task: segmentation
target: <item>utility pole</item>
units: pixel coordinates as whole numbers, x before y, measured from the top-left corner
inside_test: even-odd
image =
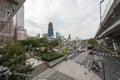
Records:
[[[100,8],[99,6],[100,10],[100,26],[101,28],[102,18],[102,14],[101,16],[102,12],[101,8],[102,10],[101,5],[104,1],[105,0],[101,0],[100,3]]]

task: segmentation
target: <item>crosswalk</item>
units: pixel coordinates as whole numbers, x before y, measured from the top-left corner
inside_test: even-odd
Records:
[[[109,56],[116,57],[120,57],[120,55],[110,54],[104,53],[100,53],[97,55],[104,56]]]

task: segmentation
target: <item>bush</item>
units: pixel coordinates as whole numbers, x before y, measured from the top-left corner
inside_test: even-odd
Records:
[[[41,59],[42,59],[49,62],[59,58],[63,56],[63,54],[60,54],[52,53],[50,54],[42,54]]]
[[[43,53],[42,51],[37,53],[36,52],[35,56],[41,57],[41,56],[45,54],[46,53]]]

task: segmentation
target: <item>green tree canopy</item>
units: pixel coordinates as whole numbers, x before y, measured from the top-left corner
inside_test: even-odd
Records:
[[[2,57],[0,59],[0,64],[7,67],[14,67],[10,70],[14,73],[26,73],[31,71],[32,70],[31,65],[27,65],[26,63],[26,59],[27,59],[25,54],[25,50],[24,46],[17,42],[13,43],[6,44],[8,45],[4,47],[5,48],[0,49],[0,55],[2,55]],[[14,80],[20,80],[18,78],[14,76],[15,79]],[[12,80],[14,79],[10,79]],[[22,80],[24,80],[23,78]]]
[[[51,40],[49,44],[49,46],[51,50],[55,47],[59,45],[59,41],[57,40]]]
[[[91,38],[89,39],[88,40],[88,44],[92,44],[90,45],[94,46],[98,43],[97,42],[95,38]]]
[[[23,44],[30,45],[32,45],[32,47],[39,47],[40,44],[38,39],[36,39],[30,38],[32,39],[28,39],[24,41],[23,40]]]
[[[50,41],[46,38],[41,38],[40,40],[39,38],[40,46],[41,47],[47,47],[47,46],[49,42]]]

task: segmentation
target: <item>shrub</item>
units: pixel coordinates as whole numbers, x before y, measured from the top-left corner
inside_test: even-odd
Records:
[[[37,53],[34,55],[40,57],[44,54],[46,54],[42,52],[42,51]]]
[[[63,56],[63,54],[60,54],[52,53],[50,54],[42,54],[41,59],[42,59],[49,62],[59,58]]]

